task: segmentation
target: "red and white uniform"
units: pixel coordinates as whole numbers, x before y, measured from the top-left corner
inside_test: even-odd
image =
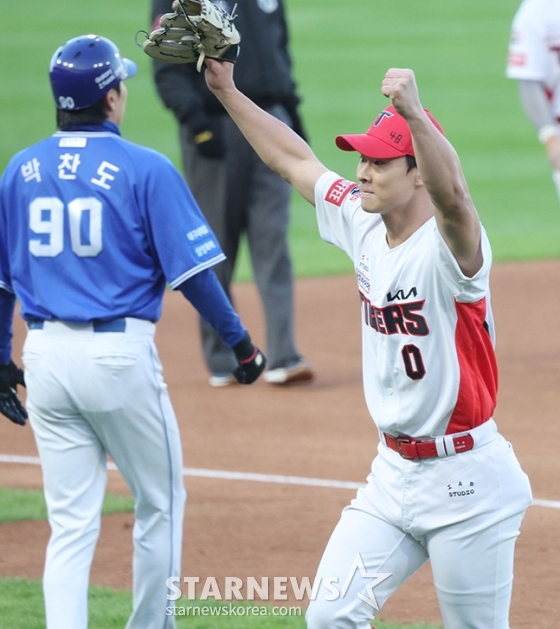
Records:
[[[555,116],[560,120],[560,0],[524,0],[517,11],[513,22],[507,68],[507,77],[519,80],[531,80],[543,82]]]
[[[306,614],[307,629],[369,629],[377,610],[372,606],[372,592],[378,609],[429,558],[445,629],[509,629],[508,617],[513,575],[514,545],[524,513],[531,500],[530,485],[510,445],[498,432],[492,416],[496,402],[497,372],[493,343],[494,331],[489,299],[490,245],[482,229],[483,266],[473,278],[465,277],[431,218],[398,247],[388,248],[385,225],[379,215],[362,211],[359,186],[329,171],[319,178],[314,193],[321,238],[343,249],[353,259],[362,306],[364,390],[368,408],[382,434],[366,485],[343,511],[324,552],[316,575],[317,593]],[[406,459],[389,446],[383,433],[430,439],[438,451],[427,458]],[[457,433],[468,433],[473,449],[456,451]]]
[[[323,239],[343,249],[353,261],[362,305],[363,378],[366,401],[370,414],[381,431],[396,435],[425,437],[456,433],[476,427],[492,417],[496,401],[497,370],[493,347],[494,328],[489,299],[490,246],[484,230],[482,236],[484,264],[473,278],[465,277],[437,228],[434,217],[429,220],[407,240],[391,250],[387,243],[385,226],[380,216],[362,211],[358,185],[326,172],[319,182],[316,203],[320,234]]]

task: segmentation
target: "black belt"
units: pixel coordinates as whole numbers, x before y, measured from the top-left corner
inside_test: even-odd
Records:
[[[99,319],[94,319],[82,325],[85,325],[91,324],[94,332],[124,332],[126,329],[126,319],[122,316],[121,318],[113,319],[108,321],[104,321]],[[44,328],[45,320],[41,319],[26,320],[27,328],[30,330],[40,330]],[[71,324],[76,322],[64,322],[53,318],[53,322],[59,321],[65,323]]]

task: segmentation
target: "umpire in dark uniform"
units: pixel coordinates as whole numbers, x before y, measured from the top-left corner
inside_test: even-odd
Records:
[[[256,283],[261,297],[266,322],[269,371],[263,376],[267,382],[280,385],[312,379],[314,375],[311,365],[301,357],[295,343],[293,311],[293,278],[287,240],[291,187],[261,161],[205,84],[203,73],[198,73],[194,64],[168,64],[154,60],[154,76],[158,93],[166,107],[172,110],[179,124],[180,143],[186,180],[226,254],[228,260],[215,267],[219,280],[230,297],[230,287],[242,233],[246,234]],[[235,70],[238,88],[266,111],[293,127],[301,136],[305,137],[298,111],[299,97],[292,77],[285,12],[282,0],[237,0],[235,25],[243,38]],[[201,321],[202,343],[207,366],[211,374],[210,385],[225,386],[235,382],[230,373],[237,364],[234,355],[209,325]],[[171,0],[152,0],[152,25],[157,29],[161,14],[172,12]],[[220,5],[231,13],[232,3],[226,0]]]

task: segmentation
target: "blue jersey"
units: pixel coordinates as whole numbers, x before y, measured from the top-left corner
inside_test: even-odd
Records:
[[[16,294],[21,302],[21,313],[24,318],[57,319],[78,322],[127,316],[157,321],[161,313],[162,296],[167,281],[174,289],[191,277],[225,258],[217,241],[179,172],[165,155],[122,139],[116,124],[106,122],[100,125],[57,133],[16,155],[10,162],[0,180],[0,287]]]

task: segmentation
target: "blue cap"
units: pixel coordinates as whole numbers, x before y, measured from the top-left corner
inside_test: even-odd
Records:
[[[122,81],[135,75],[138,69],[134,62],[122,57],[116,45],[104,37],[91,34],[74,38],[65,43],[55,52],[50,62],[49,77],[57,109],[72,111],[83,109],[94,105],[111,89]]]

